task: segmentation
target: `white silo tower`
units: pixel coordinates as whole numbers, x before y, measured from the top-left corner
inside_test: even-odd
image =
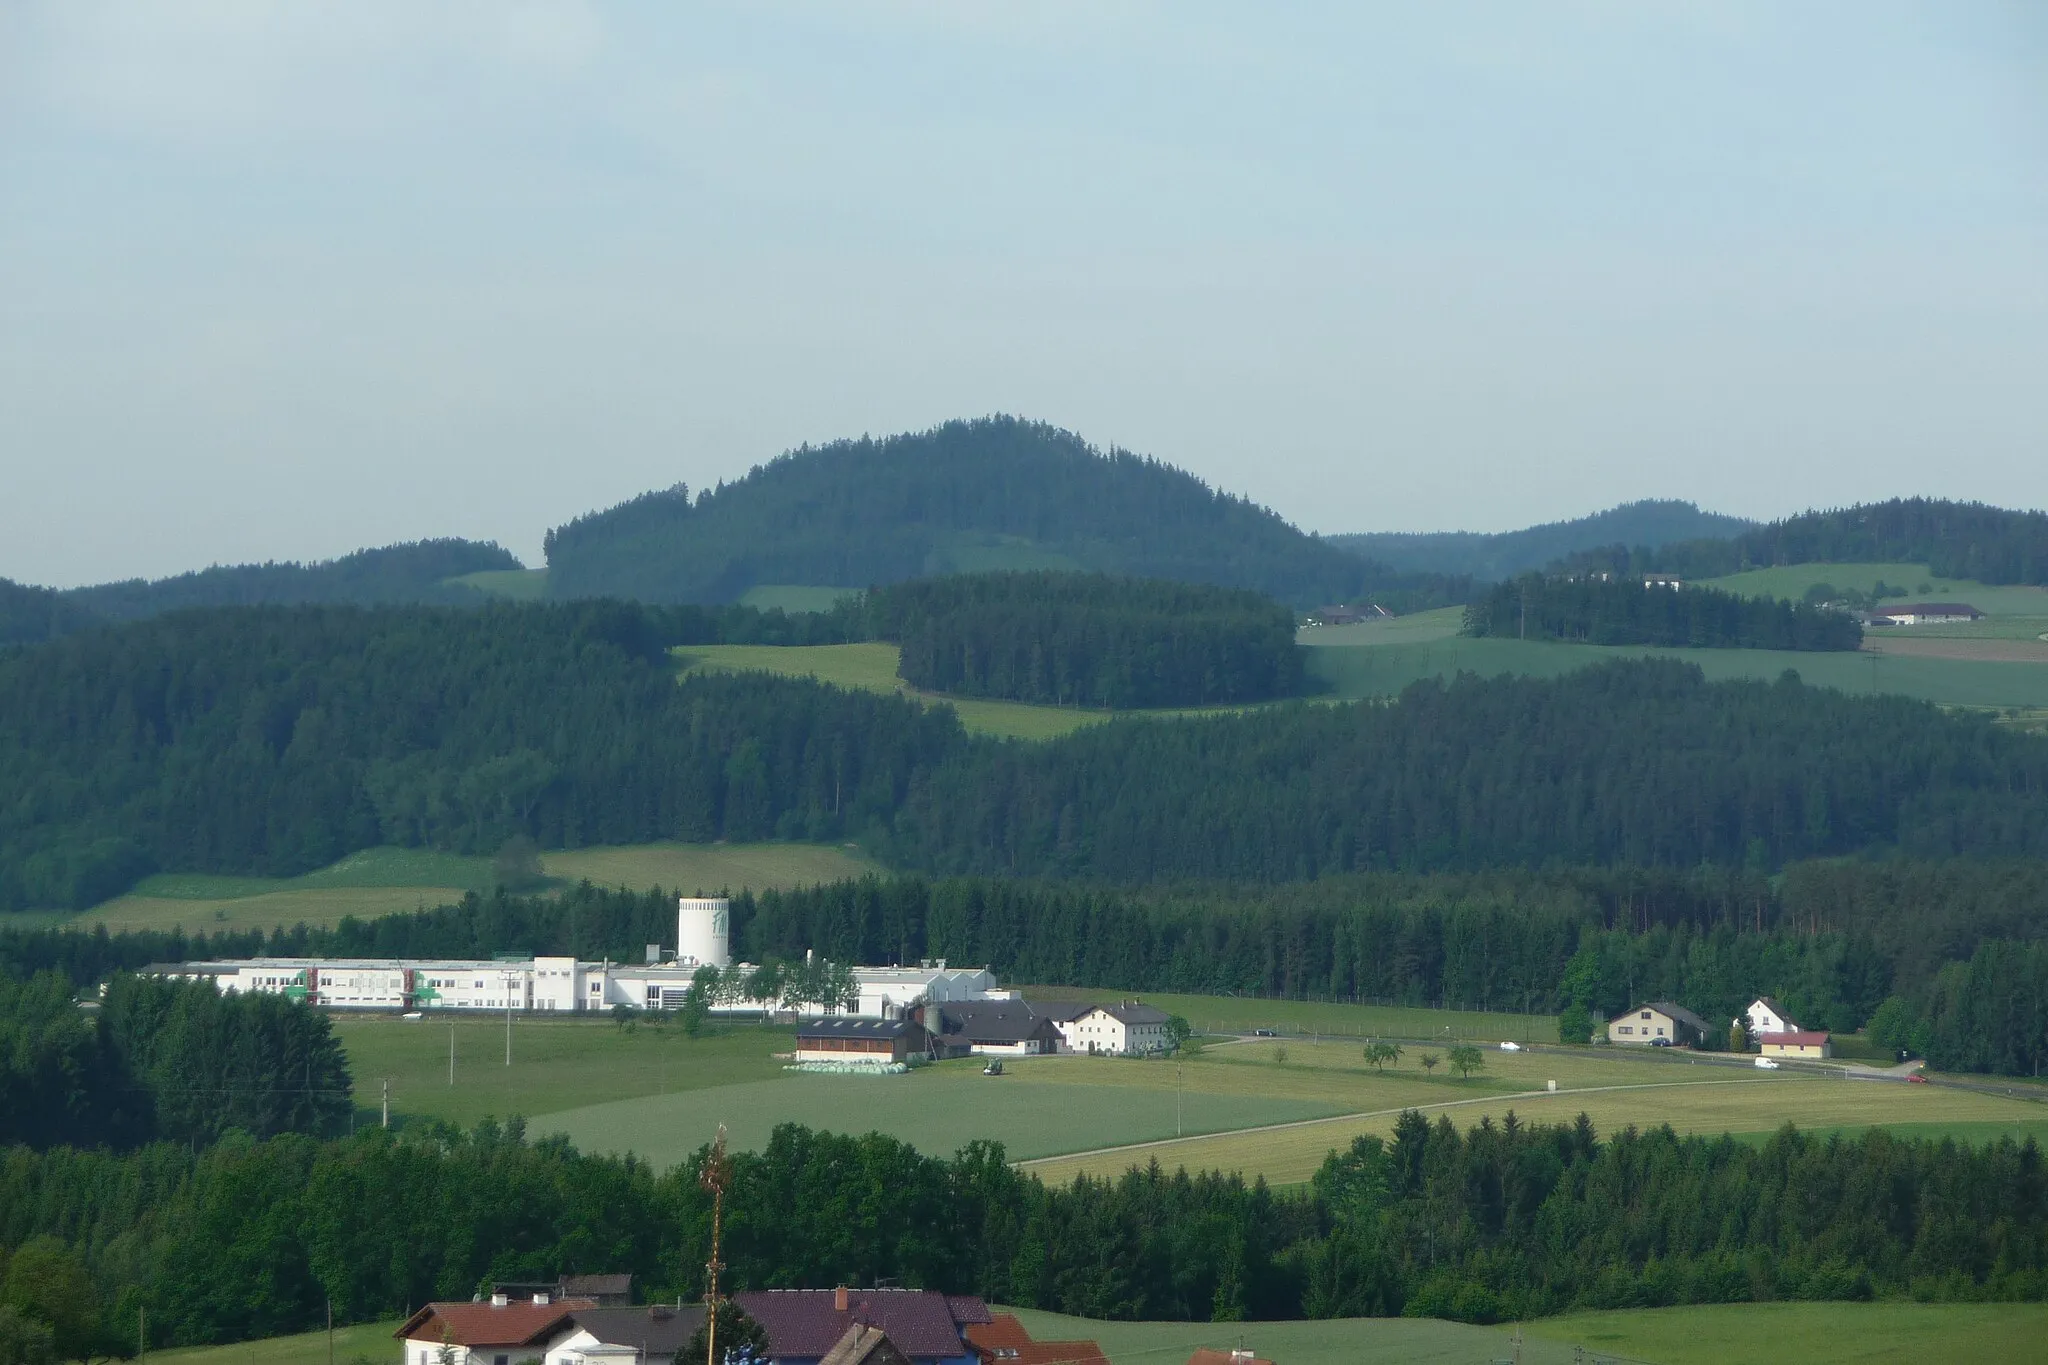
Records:
[[[730,899],[720,898],[679,898],[678,921],[678,963],[690,965],[708,965],[723,968],[730,965],[729,937]]]

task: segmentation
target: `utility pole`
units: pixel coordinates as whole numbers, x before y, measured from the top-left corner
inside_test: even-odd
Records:
[[[730,1178],[730,1163],[726,1153],[726,1130],[721,1123],[700,1178],[701,1185],[712,1193],[714,1201],[713,1222],[710,1259],[707,1263],[706,1323],[707,1335],[706,1365],[717,1365],[716,1346],[716,1313],[718,1305],[718,1274],[723,1267],[720,1258],[722,1226],[722,1198]]]
[[[138,1304],[138,1359],[143,1361],[147,1359],[146,1309]]]
[[[386,1077],[382,1082],[382,1128],[389,1130],[389,1081]]]
[[[331,1295],[326,1299],[326,1324],[328,1355],[328,1365],[335,1365],[335,1349],[334,1330]]]
[[[451,1088],[455,1085],[456,1047],[454,1018],[450,1016],[450,1025],[448,1077],[448,1083]]]

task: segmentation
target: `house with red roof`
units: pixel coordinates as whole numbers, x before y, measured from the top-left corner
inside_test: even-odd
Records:
[[[1759,1039],[1760,1051],[1764,1057],[1816,1060],[1825,1059],[1832,1055],[1830,1034],[1824,1031],[1785,1031],[1761,1035]]]
[[[979,1353],[983,1365],[1110,1365],[1099,1346],[1094,1340],[1035,1341],[1017,1317],[1011,1314],[995,1314],[989,1323],[970,1326],[966,1334]]]
[[[498,1292],[487,1301],[431,1303],[419,1310],[393,1333],[404,1345],[403,1365],[444,1365],[444,1347],[452,1358],[452,1365],[511,1365],[538,1357],[574,1312],[597,1308],[594,1300],[558,1299],[541,1292],[519,1300]]]

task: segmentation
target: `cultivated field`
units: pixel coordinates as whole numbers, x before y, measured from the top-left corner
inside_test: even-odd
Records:
[[[794,1045],[787,1027],[741,1026],[691,1040],[674,1025],[626,1030],[600,1020],[514,1019],[512,1067],[504,1066],[504,1019],[476,1016],[409,1023],[385,1017],[337,1020],[350,1059],[362,1121],[374,1121],[382,1080],[390,1079],[394,1115],[472,1123],[486,1115],[525,1114],[535,1135],[560,1132],[586,1151],[633,1151],[660,1167],[682,1160],[725,1123],[738,1147],[758,1147],[777,1123],[895,1135],[932,1155],[948,1155],[973,1138],[995,1139],[1047,1180],[1064,1181],[1082,1171],[1108,1176],[1157,1158],[1163,1165],[1238,1170],[1282,1184],[1307,1180],[1328,1152],[1360,1134],[1388,1134],[1402,1109],[1448,1115],[1462,1127],[1512,1111],[1527,1121],[1568,1122],[1584,1111],[1602,1133],[1667,1123],[1684,1132],[1765,1136],[1788,1121],[1808,1129],[1850,1132],[1873,1126],[1971,1141],[2033,1136],[2048,1142],[2048,1105],[2038,1091],[2015,1097],[1796,1069],[1771,1074],[1692,1055],[1538,1046],[1512,1053],[1486,1048],[1482,1070],[1468,1079],[1420,1066],[1425,1047],[1413,1044],[1384,1072],[1367,1066],[1358,1041],[1246,1040],[1211,1045],[1179,1061],[1067,1057],[1012,1060],[1004,1077],[983,1077],[978,1059],[947,1062],[898,1077],[861,1078],[784,1072],[778,1056]],[[456,1084],[446,1078],[450,1032],[456,1043]]]
[[[1972,580],[1943,578],[1932,574],[1926,564],[1876,563],[1823,563],[1764,568],[1704,581],[1700,584],[1743,595],[1800,600],[1813,585],[1825,583],[1840,589],[1869,593],[1880,580],[1892,588],[1906,590],[1907,598],[1892,600],[1965,602],[1990,615],[2002,617],[2048,617],[2048,588],[2029,586],[1993,586]]]
[[[1200,1346],[1226,1351],[1241,1346],[1281,1365],[1476,1365],[1516,1359],[1512,1329],[1418,1319],[1348,1319],[1307,1322],[1198,1323],[1178,1322],[1109,1322],[1031,1310],[1003,1309],[1017,1314],[1036,1340],[1095,1339],[1114,1365],[1180,1365]],[[1519,1356],[1524,1365],[1573,1365],[1573,1347],[1528,1337]]]
[[[1013,738],[1032,739],[1053,738],[1110,718],[1107,711],[1041,706],[1012,702],[950,697],[913,691],[896,674],[899,649],[894,645],[872,642],[829,646],[691,646],[675,651],[684,675],[696,671],[762,671],[786,676],[809,677],[845,688],[916,697],[929,703],[953,706],[968,731]]]
[[[130,892],[63,922],[83,927],[104,923],[110,930],[175,928],[209,932],[296,925],[329,926],[348,916],[368,918],[446,904],[490,885],[491,860],[422,850],[379,848],[354,853],[329,867],[290,880],[174,873],[147,878]],[[588,880],[599,885],[646,889],[657,885],[682,892],[777,888],[831,881],[880,870],[854,847],[779,843],[702,845],[659,843],[550,852],[542,855],[543,871],[556,888]]]

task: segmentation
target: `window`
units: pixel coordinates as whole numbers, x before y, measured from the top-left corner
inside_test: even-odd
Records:
[[[1643,1010],[1640,1015],[1640,1018],[1644,1020],[1648,1020],[1652,1018],[1652,1012],[1648,1010]]]
[[[1661,1036],[1665,1035],[1666,1031],[1664,1027],[1660,1025],[1656,1030],[1657,1035]]]
[[[1632,1026],[1628,1025],[1621,1025],[1617,1027],[1617,1032],[1622,1035],[1632,1035],[1634,1030]]]

